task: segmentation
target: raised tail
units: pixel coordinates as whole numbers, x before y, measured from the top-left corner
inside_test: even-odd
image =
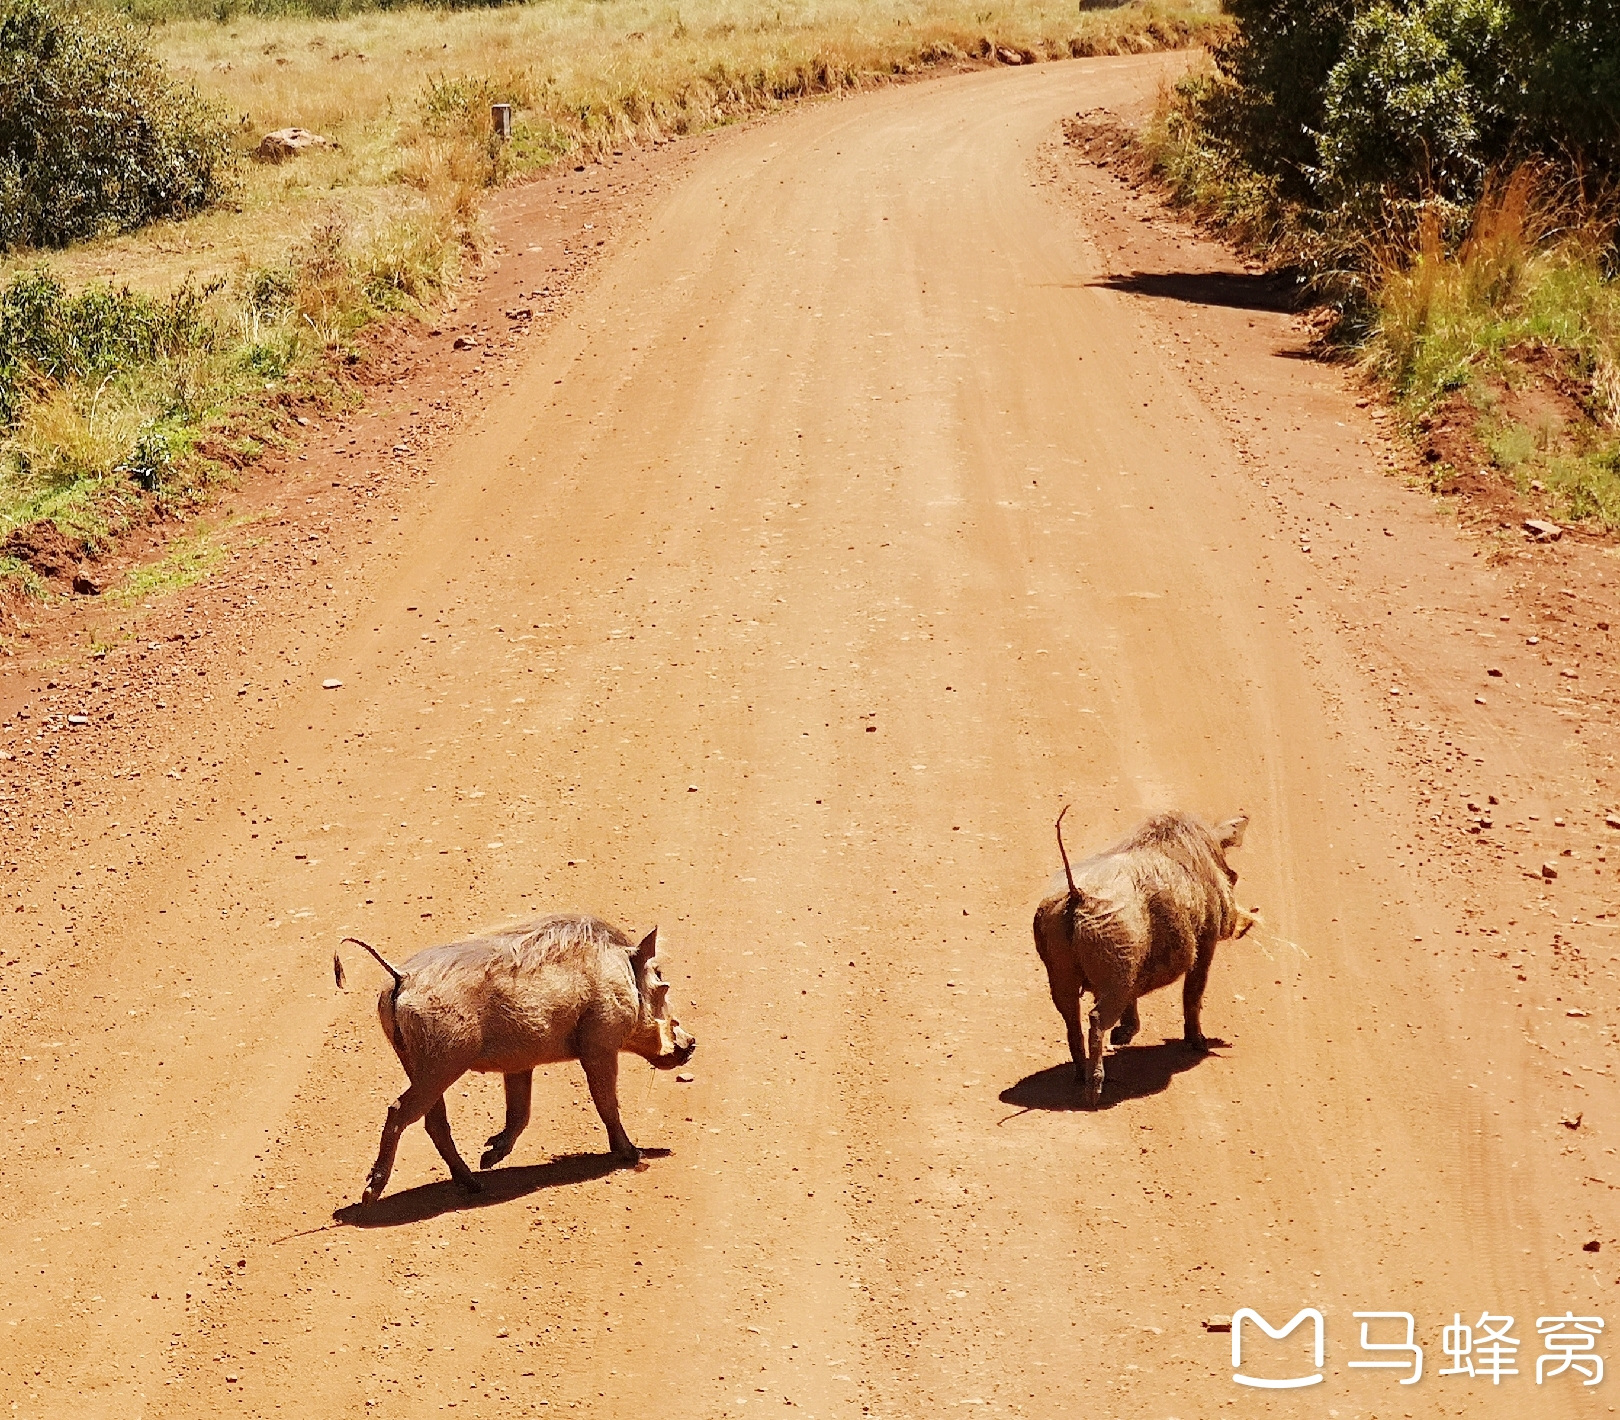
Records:
[[[348,936],[343,941],[361,946],[392,976],[394,984],[389,995],[391,1022],[384,1021],[390,1032],[390,1037],[401,1061],[405,1061],[405,1047],[397,1011],[400,993],[404,982],[404,974],[394,966],[369,944],[359,938]],[[342,984],[342,966],[334,953],[334,964],[340,987]]]
[[[1067,812],[1069,805],[1065,805],[1058,815],[1055,826],[1057,840],[1065,871],[1068,887],[1068,893],[1071,900],[1078,900],[1081,896],[1075,884],[1063,840],[1061,829],[1062,821]]]
[[[394,979],[396,994],[404,979],[403,973],[390,963],[375,949],[364,941],[355,937],[349,936],[342,939],[346,943],[352,943],[360,946],[370,954]]]

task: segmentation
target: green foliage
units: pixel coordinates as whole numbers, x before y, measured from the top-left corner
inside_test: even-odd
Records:
[[[148,491],[157,492],[172,464],[173,458],[168,439],[160,429],[149,428],[138,435],[133,449],[118,469]]]
[[[70,296],[57,278],[42,268],[18,274],[0,293],[0,430],[15,424],[27,394],[39,384],[106,377],[141,362],[209,345],[214,334],[203,305],[219,286],[195,287],[187,283],[164,302],[129,289],[95,286]]]
[[[1523,93],[1518,109],[1528,137],[1539,147],[1574,149],[1612,175],[1620,165],[1620,4],[1615,0],[1517,0],[1516,11],[1527,57],[1522,72]]]
[[[1206,130],[1260,172],[1276,178],[1287,196],[1304,198],[1310,194],[1309,173],[1320,163],[1314,136],[1322,129],[1328,78],[1341,56],[1354,13],[1353,0],[1228,0],[1228,10],[1238,25],[1231,39],[1213,49],[1219,70],[1228,83],[1214,87],[1203,97]]]
[[[1550,514],[1620,528],[1620,288],[1616,198],[1620,191],[1620,0],[1229,0],[1238,33],[1215,53],[1219,72],[1186,78],[1160,104],[1143,147],[1174,195],[1249,249],[1302,270],[1342,315],[1335,331],[1413,418],[1440,407],[1462,420],[1497,467]],[[1532,427],[1493,407],[1537,365],[1555,370],[1576,411],[1556,429]]]
[[[1255,170],[1278,180],[1285,195],[1326,208],[1342,205],[1366,208],[1382,195],[1471,201],[1492,168],[1529,154],[1577,151],[1593,171],[1613,176],[1620,161],[1620,0],[1238,0],[1229,0],[1237,33],[1215,53],[1225,83],[1204,100],[1205,126]]]
[[[1421,192],[1460,202],[1475,193],[1490,160],[1508,149],[1516,88],[1512,15],[1504,0],[1421,0],[1406,10],[1381,2],[1360,13],[1349,28],[1340,58],[1329,73],[1324,87],[1318,186],[1331,203],[1375,201],[1386,191]]]
[[[220,116],[193,93],[178,90],[139,37],[120,21],[59,12],[39,0],[0,0],[0,249],[60,245],[92,235],[130,230],[157,218],[185,216],[209,205],[221,195],[231,162],[230,132]]]

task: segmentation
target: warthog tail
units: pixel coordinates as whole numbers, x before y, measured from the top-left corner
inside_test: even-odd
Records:
[[[394,979],[396,995],[404,979],[403,974],[383,957],[379,952],[361,939],[350,936],[343,939],[344,943],[352,943],[359,945],[371,955]],[[339,967],[340,984],[341,986],[341,967]]]
[[[1068,893],[1071,901],[1079,899],[1080,893],[1076,887],[1062,837],[1061,824],[1069,805],[1065,805],[1059,814],[1055,825],[1057,840],[1065,871],[1068,887]]]

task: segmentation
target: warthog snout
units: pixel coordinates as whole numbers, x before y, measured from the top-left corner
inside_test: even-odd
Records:
[[[665,1048],[652,1062],[656,1068],[665,1070],[677,1068],[687,1063],[695,1052],[697,1041],[675,1021],[659,1023],[668,1027],[668,1031],[660,1030],[666,1038],[661,1042]]]

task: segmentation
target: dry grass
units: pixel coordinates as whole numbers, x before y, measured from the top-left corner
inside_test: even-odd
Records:
[[[1604,269],[1614,238],[1613,202],[1590,200],[1574,182],[1555,183],[1548,169],[1526,164],[1496,179],[1468,214],[1432,204],[1417,213],[1404,240],[1385,239],[1366,264],[1372,312],[1363,358],[1372,372],[1392,386],[1408,412],[1419,418],[1443,401],[1464,401],[1477,412],[1476,434],[1494,462],[1523,491],[1539,494],[1554,515],[1620,529],[1620,289]],[[1551,379],[1552,396],[1529,402],[1520,392]]]
[[[155,28],[152,43],[172,69],[239,118],[244,154],[264,131],[296,124],[335,139],[339,148],[278,167],[245,164],[234,211],[220,211],[118,240],[93,243],[52,261],[71,284],[106,278],[166,289],[187,272],[228,274],[258,263],[263,252],[297,242],[334,202],[340,204],[354,247],[400,243],[390,230],[399,224],[433,228],[465,215],[487,183],[556,160],[695,131],[807,94],[848,89],[998,46],[1035,58],[1129,51],[1189,43],[1221,22],[1215,0],[1140,4],[1086,11],[1055,0],[797,0],[762,6],[750,0],[702,0],[677,6],[652,0],[548,0],[540,3],[461,11],[403,8],[332,19],[237,16],[225,22],[181,20]],[[517,139],[491,159],[487,102],[496,96],[516,104]],[[435,84],[449,88],[448,102],[433,105]]]
[[[1573,185],[1555,186],[1546,168],[1525,163],[1490,183],[1470,212],[1437,202],[1422,205],[1409,219],[1398,215],[1377,242],[1369,242],[1364,267],[1376,307],[1369,356],[1376,370],[1405,394],[1424,401],[1467,383],[1471,369],[1507,348],[1532,343],[1556,344],[1593,365],[1612,364],[1620,350],[1616,311],[1602,268],[1603,254],[1612,240],[1612,223],[1603,206],[1588,202]]]
[[[193,506],[225,472],[203,452],[224,442],[251,460],[254,440],[273,437],[255,405],[287,375],[311,370],[382,312],[435,306],[479,252],[481,196],[492,186],[559,160],[584,161],[612,149],[664,141],[815,94],[846,92],[944,63],[977,57],[992,62],[1131,52],[1186,44],[1223,25],[1216,0],[1141,0],[1115,9],[1080,9],[1064,0],[794,0],[762,7],[751,0],[550,0],[481,10],[401,8],[338,19],[250,16],[156,24],[149,40],[169,67],[238,117],[242,162],[233,204],[182,222],[0,264],[0,283],[41,260],[72,290],[100,281],[166,295],[187,280],[210,283],[208,347],[86,387],[39,388],[17,427],[0,435],[0,530],[45,517],[94,545],[148,504],[130,496],[133,478],[175,512]],[[247,158],[263,132],[293,125],[330,137],[336,146],[274,167]],[[495,140],[488,106],[499,99],[515,105],[514,140]]]

